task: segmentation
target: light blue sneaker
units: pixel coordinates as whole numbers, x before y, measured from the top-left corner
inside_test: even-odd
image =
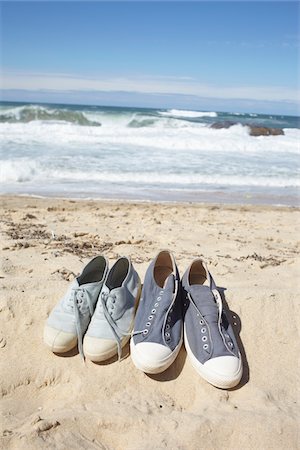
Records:
[[[135,310],[140,296],[141,286],[140,279],[129,258],[123,257],[118,259],[109,272],[106,280],[104,284],[93,316],[85,336],[83,345],[85,357],[95,362],[103,361],[112,357],[118,353],[119,360],[121,359],[122,349],[130,338],[131,331],[133,326]]]
[[[140,303],[137,312],[135,321],[133,334],[130,342],[131,356],[133,362],[137,368],[147,373],[154,374],[162,372],[168,368],[173,362],[178,354],[182,344],[183,324],[181,287],[179,273],[173,255],[168,251],[161,251],[151,263],[146,273]]]
[[[186,295],[185,302],[184,329],[184,342],[187,353],[195,370],[207,381],[217,387],[225,389],[231,388],[237,385],[240,381],[242,374],[242,362],[241,357],[233,330],[227,317],[225,312],[220,294],[212,277],[205,264],[201,259],[196,259],[190,266],[185,273],[182,279],[182,285]]]
[[[83,347],[82,349],[83,336],[90,322],[92,316],[94,312],[97,301],[108,271],[108,262],[104,256],[97,256],[87,264],[80,275],[73,281],[64,297],[59,302],[52,311],[47,320],[44,330],[44,342],[54,353],[63,353],[70,350],[78,344],[79,353],[83,356]]]

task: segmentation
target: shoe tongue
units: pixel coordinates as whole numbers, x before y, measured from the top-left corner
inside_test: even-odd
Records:
[[[190,285],[190,289],[194,302],[202,315],[205,318],[211,322],[218,322],[218,307],[215,301],[213,294],[208,286],[198,285]]]
[[[70,286],[71,289],[76,289],[80,287],[80,283],[79,282],[78,277],[74,279]]]
[[[163,289],[166,292],[173,293],[174,291],[175,282],[175,278],[173,274],[171,274],[165,281]]]

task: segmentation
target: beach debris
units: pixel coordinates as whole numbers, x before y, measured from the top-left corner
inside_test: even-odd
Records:
[[[56,420],[52,422],[53,421],[43,420],[45,419],[41,419],[37,421],[37,422],[34,426],[36,432],[38,433],[48,431],[53,428],[55,428],[61,424]]]
[[[23,220],[30,219],[30,220],[33,219],[37,219],[37,217],[35,215],[28,213],[23,217]]]
[[[18,242],[14,244],[12,248],[14,249],[18,248],[16,249],[24,248],[28,248],[33,245],[31,245],[26,241],[24,242]]]
[[[32,240],[39,239],[45,239],[50,237],[50,233],[45,229],[46,225],[42,224],[22,223],[18,223],[10,222],[6,225],[8,225],[8,230],[7,228],[6,233],[12,240],[20,240],[27,239],[25,240],[34,239]]]
[[[274,258],[276,257],[259,255],[256,253],[251,254],[253,255],[242,256],[238,258],[235,258],[236,261],[242,261],[250,259],[254,259],[254,260],[262,263],[264,263],[260,265],[260,268],[264,268],[270,266],[277,266],[285,262],[286,260],[287,259]]]
[[[50,212],[58,211],[60,209],[57,207],[47,207],[47,211]]]
[[[47,225],[39,223],[38,224],[28,223],[15,223],[11,221],[7,223],[7,228],[5,232],[9,237],[15,241],[17,241],[11,248],[16,249],[20,249],[42,245],[47,249],[54,250],[58,255],[64,253],[71,253],[81,257],[89,257],[94,256],[95,253],[101,253],[112,248],[114,244],[106,241],[98,235],[85,232],[78,231],[68,235],[63,234],[59,235],[52,230],[47,229]]]
[[[2,434],[4,438],[6,436],[11,436],[13,433],[13,431],[11,430],[5,429]]]
[[[51,273],[51,275],[55,274],[57,273],[61,275],[64,280],[68,281],[72,281],[76,276],[76,274],[72,271],[64,267],[60,268]]]

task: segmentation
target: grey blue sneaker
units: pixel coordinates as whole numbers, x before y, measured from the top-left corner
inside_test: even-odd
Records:
[[[50,347],[53,352],[58,353],[63,353],[68,351],[75,347],[78,341],[78,350],[83,357],[82,343],[84,334],[89,324],[95,308],[99,294],[101,290],[108,271],[108,262],[104,256],[97,256],[86,265],[82,272],[71,284],[66,294],[53,309],[48,318],[44,330],[44,341],[46,345]]]
[[[85,356],[89,359],[96,362],[103,361],[110,358],[118,353],[119,361],[121,357],[122,349],[129,339],[133,325],[135,310],[140,296],[141,286],[140,279],[129,258],[123,257],[118,259],[109,272],[100,294],[98,302],[93,316],[85,336],[83,346]]]
[[[187,353],[193,366],[200,375],[208,382],[219,388],[227,389],[236,386],[240,381],[242,374],[242,361],[234,333],[224,310],[221,297],[214,281],[204,262],[200,259],[196,259],[190,266],[185,273],[182,280],[182,286],[186,293],[184,323],[184,342]]]
[[[133,362],[137,368],[147,373],[153,374],[162,372],[168,368],[173,362],[179,352],[182,342],[183,321],[182,316],[181,289],[179,274],[173,255],[167,251],[161,251],[151,263],[146,272],[141,298],[135,320],[134,329],[130,343],[131,355]]]

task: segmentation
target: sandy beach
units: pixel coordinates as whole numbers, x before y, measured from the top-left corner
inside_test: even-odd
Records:
[[[1,365],[1,448],[18,450],[61,449],[149,450],[156,449],[188,450],[209,449],[297,449],[299,444],[298,428],[300,417],[298,402],[299,320],[299,240],[300,209],[281,207],[126,202],[116,201],[82,201],[2,196],[0,200],[1,209],[0,260],[0,306],[1,320],[0,343]],[[166,248],[172,250],[182,275],[191,261],[200,255],[205,258],[218,285],[225,288],[226,300],[231,310],[243,357],[244,373],[240,386],[230,391],[223,391],[208,384],[194,371],[183,347],[173,366],[160,375],[148,376],[135,368],[126,348],[127,357],[119,363],[115,358],[103,364],[83,363],[76,350],[62,357],[54,355],[42,343],[43,328],[48,314],[67,288],[68,284],[90,258],[102,253],[108,257],[111,264],[121,255],[130,256],[142,280],[149,263],[158,252]]]

